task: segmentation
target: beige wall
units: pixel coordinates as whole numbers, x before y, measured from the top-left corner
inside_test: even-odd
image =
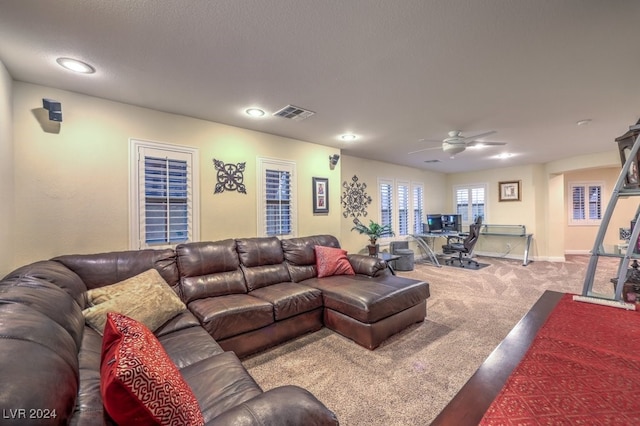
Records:
[[[342,164],[342,182],[351,183],[354,175],[358,178],[358,183],[367,183],[366,191],[372,198],[372,202],[367,208],[367,216],[358,218],[367,225],[370,219],[380,223],[378,188],[378,179],[391,179],[423,183],[425,191],[425,212],[440,212],[444,209],[447,190],[445,186],[445,174],[433,172],[418,169],[344,155],[341,160]],[[351,230],[354,224],[352,215],[346,218],[342,215],[342,209],[340,209],[341,231],[341,246],[351,252],[364,252],[368,243],[367,237]],[[385,250],[390,240],[405,240],[407,237],[397,236],[393,238],[385,238],[379,241],[381,245],[381,250]],[[340,193],[344,193],[344,188],[340,187]]]
[[[564,212],[565,222],[565,239],[564,248],[566,253],[588,253],[593,247],[599,226],[569,226],[569,197],[568,186],[570,182],[593,181],[600,181],[604,182],[603,197],[603,213],[609,202],[617,179],[620,173],[621,167],[614,167],[574,171],[565,173],[565,180],[567,195]],[[607,252],[613,252],[616,245],[620,243],[619,232],[620,227],[629,227],[632,219],[635,215],[638,204],[638,197],[619,198],[604,239],[604,247]]]
[[[475,172],[450,174],[446,178],[447,187],[451,188],[447,194],[447,210],[454,211],[454,200],[453,187],[457,185],[478,184],[486,184],[488,189],[486,196],[486,212],[484,220],[484,224],[511,225],[525,225],[527,233],[533,233],[534,237],[529,255],[529,259],[545,255],[540,246],[538,231],[539,220],[537,220],[536,213],[539,209],[539,205],[545,202],[544,191],[539,187],[540,181],[540,169],[534,165],[502,168]],[[525,238],[485,236],[480,238],[475,248],[476,252],[518,258],[522,258],[525,246]],[[505,181],[521,181],[521,201],[499,201],[499,183]]]
[[[523,224],[535,237],[530,257],[542,260],[562,260],[566,251],[589,251],[593,243],[594,229],[567,227],[566,183],[570,179],[605,180],[610,192],[619,166],[616,149],[598,155],[580,156],[545,164],[448,175],[343,155],[334,171],[329,169],[328,158],[336,149],[177,115],[141,108],[41,86],[12,81],[4,67],[0,67],[0,197],[9,202],[0,204],[0,275],[19,265],[65,253],[85,253],[129,249],[128,197],[129,185],[129,139],[133,138],[197,147],[200,153],[201,241],[257,235],[256,165],[258,156],[291,160],[297,163],[298,207],[297,235],[334,234],[349,252],[363,251],[367,243],[366,237],[351,231],[354,218],[342,216],[341,196],[344,191],[343,182],[349,183],[354,175],[365,184],[372,201],[363,220],[380,220],[377,187],[380,178],[422,182],[425,188],[425,213],[453,211],[453,185],[485,182],[488,186],[486,223]],[[216,178],[212,158],[229,163],[246,162],[245,182],[249,194],[230,193],[213,194]],[[330,214],[318,215],[312,213],[311,177],[329,177]],[[501,255],[511,245],[510,257],[522,257],[523,239],[484,238],[479,244],[478,250]],[[39,121],[43,96],[62,101],[64,121],[57,130],[49,121]],[[498,181],[522,180],[522,202],[498,202]],[[607,237],[608,245],[617,243],[617,228],[626,225],[638,202],[627,201],[628,205],[614,216],[615,233]]]
[[[333,171],[329,169],[328,155],[336,153],[336,149],[177,115],[169,114],[41,86],[14,82],[14,131],[16,210],[15,225],[14,266],[66,253],[86,253],[128,249],[129,138],[133,138],[197,147],[200,154],[201,240],[214,240],[232,237],[255,236],[257,232],[256,157],[267,157],[291,160],[297,163],[298,207],[298,235],[308,235],[320,233],[340,234],[340,211],[339,207],[340,163]],[[213,194],[216,178],[212,158],[229,163],[246,162],[245,182],[248,194],[232,193]],[[44,96],[62,102],[63,120],[58,134],[44,131],[36,118]],[[329,178],[331,211],[328,215],[313,215],[311,186],[313,176]],[[12,192],[10,188],[3,188],[2,195]]]
[[[13,265],[14,250],[13,243],[14,201],[14,186],[13,179],[14,169],[12,110],[12,80],[3,63],[0,61],[0,201],[0,277],[10,270]]]

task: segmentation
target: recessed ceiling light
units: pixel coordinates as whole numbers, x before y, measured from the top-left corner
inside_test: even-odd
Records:
[[[503,153],[496,155],[495,158],[502,159],[506,159],[514,156],[514,154],[510,153]]]
[[[245,112],[246,114],[252,117],[261,117],[265,115],[265,113],[262,109],[256,108],[249,108],[245,110]]]
[[[590,119],[584,119],[576,122],[577,125],[580,126],[584,126],[590,124],[592,120]]]
[[[340,138],[345,141],[352,141],[358,138],[357,137],[355,134],[349,133],[348,133],[341,135]]]
[[[62,57],[55,60],[58,64],[66,69],[79,73],[91,74],[96,72],[94,67],[84,62],[74,59]]]

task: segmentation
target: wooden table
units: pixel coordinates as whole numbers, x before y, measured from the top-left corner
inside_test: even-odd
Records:
[[[431,425],[477,426],[484,414],[503,387],[511,373],[519,363],[529,348],[539,330],[564,294],[552,291],[546,291],[534,305],[483,363],[469,380],[434,420]]]

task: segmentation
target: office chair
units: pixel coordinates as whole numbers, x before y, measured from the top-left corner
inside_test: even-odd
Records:
[[[480,229],[482,225],[482,217],[478,217],[475,223],[470,225],[469,230],[469,234],[462,241],[450,242],[442,246],[444,254],[450,254],[457,253],[457,256],[451,257],[444,262],[449,265],[456,261],[461,265],[459,266],[464,267],[463,260],[466,260],[468,265],[475,264],[476,268],[479,264],[478,262],[471,258],[472,252],[480,234]]]

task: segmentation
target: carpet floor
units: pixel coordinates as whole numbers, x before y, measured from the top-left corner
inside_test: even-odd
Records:
[[[532,262],[526,267],[521,265],[521,261],[498,258],[479,258],[481,262],[491,265],[479,270],[446,267],[438,268],[428,264],[417,263],[413,272],[398,272],[398,275],[430,282],[431,297],[427,300],[427,317],[423,323],[416,324],[391,337],[375,350],[370,351],[325,328],[246,359],[242,362],[263,390],[289,384],[305,387],[335,412],[342,425],[428,425],[546,289],[569,293],[581,293],[589,256],[567,256],[566,262]],[[605,258],[600,260],[596,274],[594,290],[604,293],[612,293],[611,277],[615,276],[618,260]]]

